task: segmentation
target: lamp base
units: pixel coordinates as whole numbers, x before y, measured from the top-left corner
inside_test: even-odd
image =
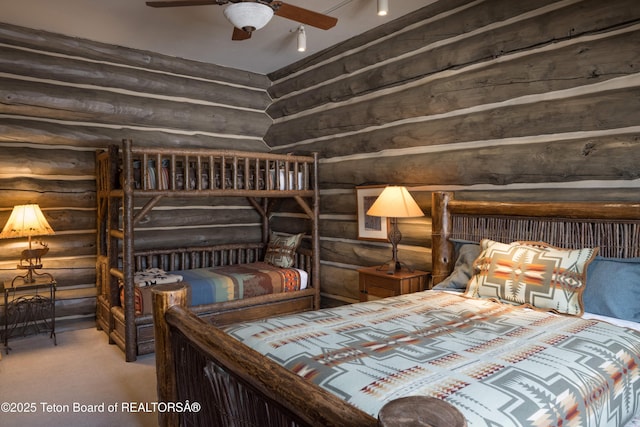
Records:
[[[409,265],[396,259],[397,260],[392,259],[381,265],[377,268],[378,272],[386,269],[388,275],[392,275],[396,273],[396,272],[400,272],[404,268],[409,272],[413,273],[415,269]]]
[[[19,264],[18,263],[17,268],[21,270],[28,270],[24,275],[19,275],[15,277],[12,281],[12,285],[18,279],[22,278],[25,283],[33,283],[37,280],[34,278],[34,274],[37,276],[46,276],[50,277],[49,273],[39,273],[35,270],[42,269],[42,264],[31,264],[27,265]]]
[[[398,245],[401,240],[402,235],[397,225],[397,218],[391,218],[391,227],[388,234],[388,238],[392,245],[392,259],[388,261],[384,264],[380,266],[378,270],[383,270],[386,265],[387,267],[387,274],[391,275],[402,270],[402,267],[405,266],[409,272],[413,272],[415,270],[413,268],[402,262],[398,258]]]

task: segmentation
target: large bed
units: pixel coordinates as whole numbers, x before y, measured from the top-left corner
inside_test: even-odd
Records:
[[[376,425],[380,412],[407,397],[423,396],[436,399],[461,414],[469,426],[536,426],[540,425],[619,426],[637,422],[640,399],[640,203],[514,203],[494,201],[479,202],[456,200],[452,193],[433,193],[432,267],[435,289],[386,299],[218,327],[197,320],[181,307],[185,289],[168,286],[155,292],[156,355],[160,401],[199,401],[201,411],[161,415],[162,425],[262,425],[268,419],[268,425]]]
[[[203,149],[136,147],[131,140],[123,140],[120,146],[114,145],[97,153],[98,242],[97,271],[98,302],[97,307],[97,326],[108,334],[109,340],[124,350],[126,361],[135,361],[137,356],[155,351],[150,297],[153,287],[165,280],[180,281],[189,288],[189,309],[198,316],[221,323],[317,309],[320,301],[318,220],[319,212],[317,156],[306,156]],[[216,231],[206,236],[193,232],[193,224],[184,211],[176,210],[174,215],[187,217],[166,219],[179,230],[167,237],[168,231],[142,239],[143,233],[138,228],[153,213],[168,207],[161,202],[168,201],[169,208],[195,203],[208,204],[219,200],[236,202],[237,198],[246,199],[247,210],[255,210],[260,218],[252,241],[245,237],[247,226],[238,232],[224,232],[225,227],[215,223],[215,215],[208,215],[201,221],[210,221]],[[274,229],[271,219],[278,202],[287,199],[293,200],[288,209],[299,209],[301,219],[296,230]]]

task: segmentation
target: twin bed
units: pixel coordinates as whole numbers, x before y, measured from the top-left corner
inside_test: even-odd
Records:
[[[175,281],[183,283],[189,288],[188,303],[192,312],[205,319],[222,323],[318,309],[320,300],[318,218],[319,214],[317,156],[301,156],[204,149],[169,149],[138,147],[130,140],[124,140],[122,144],[97,153],[98,248],[97,265],[97,326],[108,334],[109,340],[124,350],[126,361],[135,361],[138,355],[154,352],[153,319],[151,313],[151,290],[160,283]],[[182,211],[175,206],[189,206],[196,199],[205,204],[213,202],[219,200],[247,199],[247,209],[254,208],[260,219],[255,234],[262,236],[259,241],[248,241],[246,227],[227,232],[220,225],[206,236],[191,231],[193,225],[188,217],[173,219],[183,231],[164,238],[161,247],[156,247],[155,236],[144,243],[138,227],[146,221],[151,211],[162,206],[162,200],[170,200],[169,206],[179,216]],[[300,221],[296,232],[291,232],[280,224],[280,233],[273,229],[271,219],[278,201],[292,199]],[[172,238],[180,242],[177,248],[167,244]],[[232,218],[230,227],[243,220]],[[216,244],[199,244],[199,239]],[[195,240],[192,245],[187,235]]]
[[[468,426],[622,426],[637,422],[640,399],[640,203],[531,203],[479,202],[456,200],[452,193],[433,193],[432,270],[436,289],[353,305],[221,325],[204,322],[183,306],[187,298],[185,288],[178,285],[161,285],[153,292],[159,401],[199,402],[200,410],[160,414],[161,425],[376,425],[378,415],[391,405],[417,395],[436,399],[463,416]],[[428,405],[411,400],[410,412],[428,416]]]

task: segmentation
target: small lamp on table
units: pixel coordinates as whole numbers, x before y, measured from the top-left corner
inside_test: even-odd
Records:
[[[369,216],[389,217],[391,225],[388,235],[388,238],[392,245],[392,259],[386,264],[388,267],[388,273],[392,274],[397,271],[401,271],[403,263],[399,261],[397,253],[397,247],[402,237],[397,225],[397,218],[404,217],[417,217],[425,215],[408,191],[405,186],[388,186],[382,192],[367,212]],[[409,271],[413,270],[409,267]]]
[[[46,246],[41,247],[43,248],[32,249],[32,236],[51,235],[55,233],[44,216],[40,208],[37,204],[15,205],[13,210],[5,226],[0,234],[0,238],[11,238],[28,237],[29,248],[22,251],[20,262],[16,268],[28,271],[24,276],[17,276],[24,279],[24,283],[32,283],[36,281],[33,276],[34,270],[42,268],[41,259],[50,249]],[[26,265],[23,261],[27,261]]]

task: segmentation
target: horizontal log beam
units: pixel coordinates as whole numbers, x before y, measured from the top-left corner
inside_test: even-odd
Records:
[[[349,71],[358,70],[351,65],[347,68],[340,68],[337,59],[354,50],[359,50],[365,45],[377,40],[384,40],[389,36],[425,19],[429,19],[442,13],[456,8],[469,2],[469,0],[449,0],[445,3],[434,2],[409,14],[398,18],[384,25],[368,31],[290,65],[284,67],[269,74],[269,78],[276,83],[268,89],[273,98],[278,98],[281,94],[295,91],[322,81],[330,79]],[[398,51],[392,48],[404,45],[411,40],[404,40],[396,46],[387,44],[382,49],[374,48],[378,55],[372,63],[376,63],[397,55]],[[404,52],[415,49],[415,44],[410,44]],[[327,62],[330,64],[323,66],[319,65]],[[295,72],[296,78],[290,78]],[[360,65],[365,61],[357,61]],[[388,56],[381,56],[388,52]],[[423,43],[420,39],[417,43]]]
[[[266,91],[235,86],[170,74],[157,73],[138,68],[128,68],[115,65],[103,64],[98,68],[93,62],[65,57],[53,56],[11,47],[0,47],[0,72],[50,80],[56,80],[78,85],[93,85],[97,87],[116,87],[122,90],[164,97],[177,97],[187,100],[200,100],[235,107],[263,110],[269,105],[270,99]]]
[[[392,89],[376,91],[370,96],[350,99],[347,103],[338,103],[316,110],[306,110],[305,114],[274,123],[265,136],[265,142],[274,146],[346,132],[354,133],[380,124],[429,116],[491,104],[496,104],[521,97],[587,86],[622,76],[636,76],[640,67],[640,54],[636,48],[640,41],[640,27],[635,26],[612,34],[606,33],[587,41],[573,40],[555,44],[551,48],[537,47],[522,53],[485,61],[450,72],[443,72],[435,78],[426,78],[407,84],[398,85]],[[630,81],[625,87],[638,86]],[[607,57],[607,63],[602,62],[602,57]],[[617,47],[611,51],[612,43]],[[455,96],[451,95],[455,87]]]
[[[0,142],[26,141],[51,145],[58,145],[77,146],[78,141],[82,141],[82,148],[90,148],[99,149],[120,141],[124,133],[141,147],[174,147],[220,149],[232,147],[238,150],[262,152],[268,151],[268,147],[260,138],[245,136],[227,136],[189,130],[182,131],[166,127],[161,124],[156,128],[147,127],[141,128],[134,125],[119,124],[112,126],[95,123],[68,123],[63,120],[56,122],[41,118],[27,119],[7,118],[3,117],[0,123]]]
[[[321,261],[358,266],[370,266],[382,264],[388,261],[392,258],[392,249],[390,244],[381,242],[380,244],[363,243],[359,245],[354,245],[353,242],[329,241],[321,241]],[[428,270],[431,264],[430,251],[417,247],[406,246],[401,243],[398,249],[399,258],[404,262],[418,269],[424,270]]]
[[[408,123],[404,122],[342,135],[335,135],[330,140],[322,139],[305,145],[305,149],[323,152],[324,156],[329,158],[352,154],[373,153],[391,148],[398,149],[414,147],[442,146],[459,143],[476,141],[483,143],[511,138],[521,138],[529,135],[537,136],[542,128],[545,134],[558,134],[570,132],[601,131],[605,129],[615,130],[639,125],[632,111],[640,110],[640,87],[630,87],[623,89],[611,90],[583,95],[534,100],[525,103],[499,105],[453,114],[425,118]]]
[[[265,75],[185,59],[91,41],[44,31],[30,29],[3,23],[0,27],[0,43],[50,52],[54,52],[76,56],[98,61],[111,62],[169,73],[178,74],[266,89],[270,84],[269,80]]]
[[[197,104],[174,100],[154,99],[108,91],[89,90],[47,83],[39,83],[0,77],[0,113],[38,117],[51,119],[124,125],[153,126],[209,132],[261,137],[272,122],[265,113],[230,109],[223,107]]]
[[[260,223],[260,217],[254,210],[246,209],[209,209],[205,210],[201,209],[178,209],[172,210],[165,208],[153,210],[146,214],[141,219],[136,225],[137,229],[161,228],[168,227],[175,228],[200,226],[205,226],[213,224],[220,225],[228,225],[248,223]]]
[[[370,33],[364,48],[356,48],[340,61],[330,61],[295,78],[276,83],[268,90],[275,101],[267,111],[273,118],[301,111],[291,108],[298,102],[306,104],[307,108],[330,101],[336,101],[407,81],[435,72],[478,61],[490,56],[486,51],[493,43],[483,45],[480,49],[467,49],[468,39],[452,44],[448,39],[454,34],[463,35],[472,31],[544,6],[556,0],[541,0],[526,3],[496,0],[488,13],[483,3],[469,4],[465,2],[448,2],[445,9],[440,4],[431,5],[429,14],[419,11],[403,18],[408,21],[405,26],[390,34],[386,28],[376,36]],[[421,55],[426,46],[442,46],[442,48],[433,47],[433,54]],[[457,9],[457,13],[445,13],[438,19],[430,19],[436,14]],[[320,92],[306,89],[322,84],[324,90]],[[540,37],[549,40],[554,34],[545,31]],[[527,43],[531,38],[525,38],[513,43]],[[320,94],[333,96],[323,100]],[[412,31],[399,31],[410,26]],[[300,92],[293,97],[287,95],[295,92]],[[566,31],[557,36],[566,36]],[[288,98],[281,102],[280,97]],[[296,97],[296,102],[290,102]]]
[[[627,180],[640,178],[636,159],[640,143],[636,135],[604,136],[597,138],[574,139],[563,141],[547,141],[539,143],[469,147],[463,150],[455,150],[419,153],[410,153],[406,155],[378,156],[320,164],[320,174],[326,187],[335,183],[380,181],[390,183],[401,183],[405,185],[418,185],[426,183],[437,183],[441,185],[477,185],[481,184],[504,185],[519,183],[564,183],[585,180]]]
[[[7,146],[0,149],[0,164],[3,165],[0,174],[4,177],[32,175],[38,175],[43,176],[50,175],[74,177],[87,176],[93,177],[95,174],[95,153],[88,151],[77,151],[71,156],[68,149],[46,149],[38,150],[33,147]],[[18,159],[28,159],[28,162],[16,161]]]
[[[136,232],[135,236],[136,246],[136,250],[142,250],[161,247],[165,247],[172,242],[179,248],[181,242],[188,242],[193,246],[224,244],[229,242],[246,243],[261,241],[262,235],[259,223],[254,227],[248,227],[227,225],[219,227],[184,229],[162,230],[161,232],[155,231],[148,231]]]
[[[270,116],[276,118],[306,110],[330,102],[337,102],[385,88],[408,82],[430,75],[512,53],[600,31],[608,27],[616,27],[621,20],[632,22],[640,17],[633,0],[619,1],[616,8],[593,0],[580,3],[571,3],[559,8],[545,6],[556,2],[551,0],[524,3],[501,0],[493,3],[489,13],[486,9],[486,4],[480,3],[462,8],[457,12],[433,21],[428,21],[408,32],[400,32],[363,50],[357,50],[342,61],[333,61],[298,78],[288,80],[269,89],[275,101],[268,109]],[[546,23],[544,31],[532,32],[532,27],[542,20]],[[580,22],[571,31],[567,31],[567,22]],[[468,35],[449,40],[452,34]],[[431,46],[428,52],[424,52],[425,46]],[[349,74],[342,73],[345,68],[350,70]],[[318,89],[304,90],[317,85]],[[298,92],[291,96],[286,96],[290,93]]]

